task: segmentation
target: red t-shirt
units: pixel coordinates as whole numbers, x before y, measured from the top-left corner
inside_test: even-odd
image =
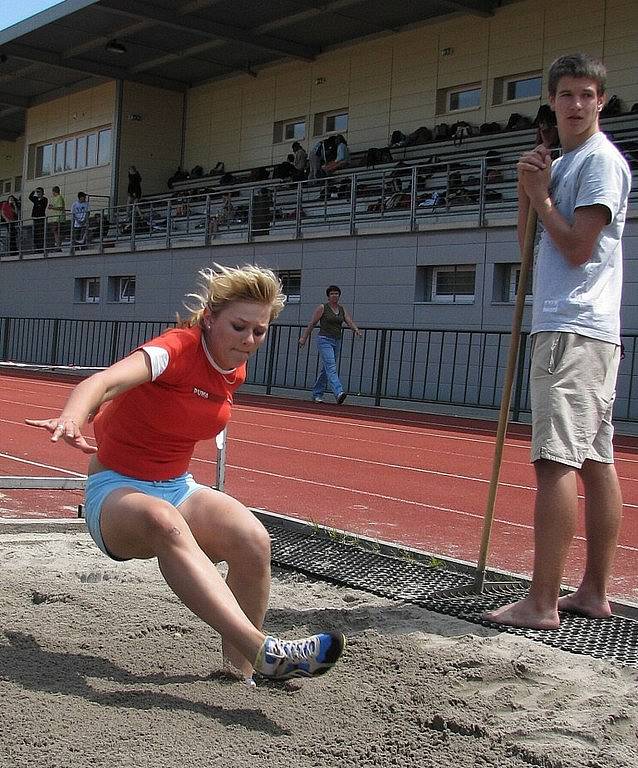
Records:
[[[105,405],[96,416],[94,426],[99,461],[106,467],[125,475],[143,480],[167,480],[186,472],[196,444],[200,440],[211,439],[224,429],[230,418],[233,392],[245,381],[246,369],[245,364],[226,377],[212,366],[203,348],[200,327],[171,329],[142,346],[165,348],[169,356],[168,366],[157,378],[127,391]]]
[[[0,203],[0,221],[12,222],[17,220],[17,214],[15,210],[11,204],[7,201]]]

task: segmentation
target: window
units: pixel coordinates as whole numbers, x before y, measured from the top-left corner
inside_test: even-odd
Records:
[[[447,111],[455,111],[475,108],[480,106],[481,90],[480,88],[472,88],[472,89],[453,91],[449,92],[448,97],[448,107]]]
[[[493,103],[495,105],[531,99],[538,99],[542,94],[542,73],[538,71],[532,72],[522,73],[510,76],[497,78],[494,80]]]
[[[420,302],[445,303],[473,303],[475,299],[475,282],[476,270],[475,265],[466,265],[433,266],[419,267],[417,273],[415,301]]]
[[[36,154],[35,177],[51,175],[53,168],[52,164],[53,162],[53,145],[51,144],[41,146],[37,147]]]
[[[12,179],[10,178],[8,179],[4,179],[0,180],[0,194],[7,194],[11,193],[12,183]]]
[[[496,302],[511,303],[515,303],[517,290],[520,277],[520,263],[510,263],[508,264],[495,264],[495,271],[494,296]],[[525,303],[531,303],[532,299],[532,271],[530,268],[525,298]]]
[[[541,97],[542,79],[540,76],[526,78],[509,80],[507,84],[505,100],[510,101]]]
[[[75,279],[75,300],[84,303],[98,303],[100,300],[100,277],[84,277]]]
[[[300,303],[301,297],[301,270],[287,270],[285,271],[279,271],[277,274],[282,283],[283,291],[286,296],[286,304]]]
[[[134,303],[136,290],[136,277],[130,276],[117,276],[109,277],[109,300],[118,303]]]
[[[64,158],[65,142],[58,142],[55,146],[55,156],[54,171],[56,174],[64,172]]]
[[[29,145],[29,178],[35,178],[68,172],[89,167],[108,164],[111,159],[111,147],[112,133],[110,127],[82,135],[65,138],[39,145]]]
[[[306,132],[306,125],[305,118],[299,117],[281,121],[275,122],[273,126],[273,143],[280,143],[286,141],[304,141]]]
[[[111,152],[111,128],[99,131],[97,165],[103,165],[110,162]]]
[[[347,109],[342,109],[329,111],[315,114],[314,119],[313,136],[319,136],[328,133],[346,133],[348,129],[348,119],[349,117]]]

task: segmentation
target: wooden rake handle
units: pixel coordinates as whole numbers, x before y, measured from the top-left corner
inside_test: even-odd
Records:
[[[484,520],[481,544],[477,566],[476,583],[479,594],[483,588],[493,521],[504,445],[509,416],[512,386],[514,379],[520,344],[521,327],[530,268],[532,263],[537,224],[537,213],[530,203],[526,225],[514,314],[512,324],[511,340],[505,377],[503,386],[495,448],[492,465],[492,471]]]

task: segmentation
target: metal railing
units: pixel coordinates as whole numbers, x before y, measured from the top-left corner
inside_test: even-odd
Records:
[[[364,329],[360,340],[349,333],[344,334],[339,364],[339,373],[345,388],[351,394],[375,405],[390,401],[426,403],[497,411],[499,407],[511,336],[511,332],[379,327]],[[109,365],[173,324],[164,322],[112,321],[2,317],[0,321],[0,361],[49,366],[103,367]],[[247,384],[267,394],[311,390],[319,371],[319,360],[313,345],[298,347],[303,325],[275,324],[270,329],[267,340],[249,363]],[[638,334],[627,334],[622,337],[626,355],[619,366],[615,421],[638,422],[638,403],[634,395],[638,388],[638,372],[636,362]],[[523,333],[512,397],[512,418],[517,421],[521,414],[529,412],[529,356],[528,333]]]

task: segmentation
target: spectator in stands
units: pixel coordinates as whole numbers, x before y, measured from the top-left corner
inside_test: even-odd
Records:
[[[232,219],[235,213],[235,208],[232,201],[232,196],[230,192],[224,194],[222,205],[217,213],[211,216],[210,221],[210,233],[213,237],[218,231],[220,226],[227,225]]]
[[[347,167],[349,164],[349,151],[346,139],[342,134],[337,134],[335,138],[336,148],[336,156],[334,160],[328,160],[323,167],[324,172],[329,175],[340,169]]]
[[[0,221],[7,232],[7,245],[9,253],[14,253],[18,252],[19,212],[18,200],[12,195],[0,205]]]
[[[246,378],[246,361],[265,341],[269,325],[285,305],[280,283],[273,272],[252,266],[233,269],[201,270],[201,291],[191,295],[190,318],[133,351],[128,357],[76,385],[58,417],[26,421],[49,432],[53,442],[61,440],[91,456],[86,487],[85,513],[88,530],[101,552],[115,560],[157,558],[161,574],[174,592],[199,618],[222,634],[224,668],[253,686],[253,668],[266,677],[283,680],[294,677],[319,675],[329,670],[341,655],[346,641],[340,632],[326,632],[299,640],[281,641],[262,632],[270,588],[270,538],[262,524],[239,501],[194,480],[188,469],[197,442],[213,438],[227,426],[235,392]],[[93,414],[97,447],[88,444],[80,431]],[[228,564],[228,577],[223,579],[213,563],[223,560]]]
[[[142,178],[139,172],[134,165],[130,165],[128,171],[127,202],[127,207],[126,209],[128,222],[131,223],[132,219],[132,215],[136,215],[139,213],[137,207],[141,199],[142,194],[141,185]]]
[[[314,179],[319,178],[323,175],[322,168],[326,162],[326,152],[325,141],[320,139],[314,144],[308,157],[309,167],[308,179]]]
[[[253,195],[252,218],[252,235],[265,235],[269,234],[272,217],[272,198],[270,190],[265,187],[260,189],[257,193]]]
[[[534,208],[543,227],[534,273],[531,374],[532,452],[537,484],[534,530],[535,547],[533,577],[528,597],[488,613],[485,618],[498,624],[539,629],[558,629],[560,609],[600,620],[612,615],[607,595],[622,514],[622,497],[613,461],[612,411],[620,355],[620,311],[622,288],[622,236],[632,178],[626,161],[599,128],[599,116],[605,102],[605,65],[583,53],[560,57],[550,66],[548,80],[550,103],[555,112],[563,155],[552,163],[550,149],[540,146],[522,156],[518,163],[519,241],[524,242],[529,206]],[[578,516],[578,476],[584,486],[587,551],[584,577],[575,593],[559,598],[561,581]]]
[[[142,178],[135,165],[131,165],[128,169],[128,177],[127,196],[129,204],[140,200],[142,196],[142,191],[141,186]]]
[[[535,124],[537,129],[536,142],[537,145],[543,145],[551,149],[560,147],[560,142],[556,120],[556,116],[554,112],[548,104],[543,104],[539,109],[535,120]]]
[[[33,241],[34,251],[43,250],[44,246],[46,214],[48,204],[48,200],[44,195],[44,188],[38,187],[29,194],[29,200],[33,203],[31,215],[33,220]]]
[[[77,200],[73,203],[71,208],[72,226],[72,244],[77,245],[88,245],[89,239],[89,223],[90,205],[84,192],[78,192]]]
[[[52,196],[47,208],[50,213],[52,224],[52,229],[54,237],[55,247],[59,249],[61,245],[62,227],[66,220],[66,207],[65,200],[60,191],[59,185],[52,188]]]
[[[341,346],[342,328],[344,322],[358,337],[363,335],[344,306],[340,304],[341,290],[337,285],[330,285],[326,290],[327,302],[317,306],[309,323],[299,339],[299,346],[303,347],[310,336],[314,327],[318,324],[320,328],[317,340],[317,346],[321,363],[321,370],[313,388],[313,402],[322,403],[326,386],[330,387],[339,406],[345,401],[347,395],[339,378],[337,368]]]
[[[295,169],[294,181],[300,181],[305,179],[307,174],[308,156],[305,150],[299,142],[295,140],[291,147],[293,154],[293,158],[292,162]]]

